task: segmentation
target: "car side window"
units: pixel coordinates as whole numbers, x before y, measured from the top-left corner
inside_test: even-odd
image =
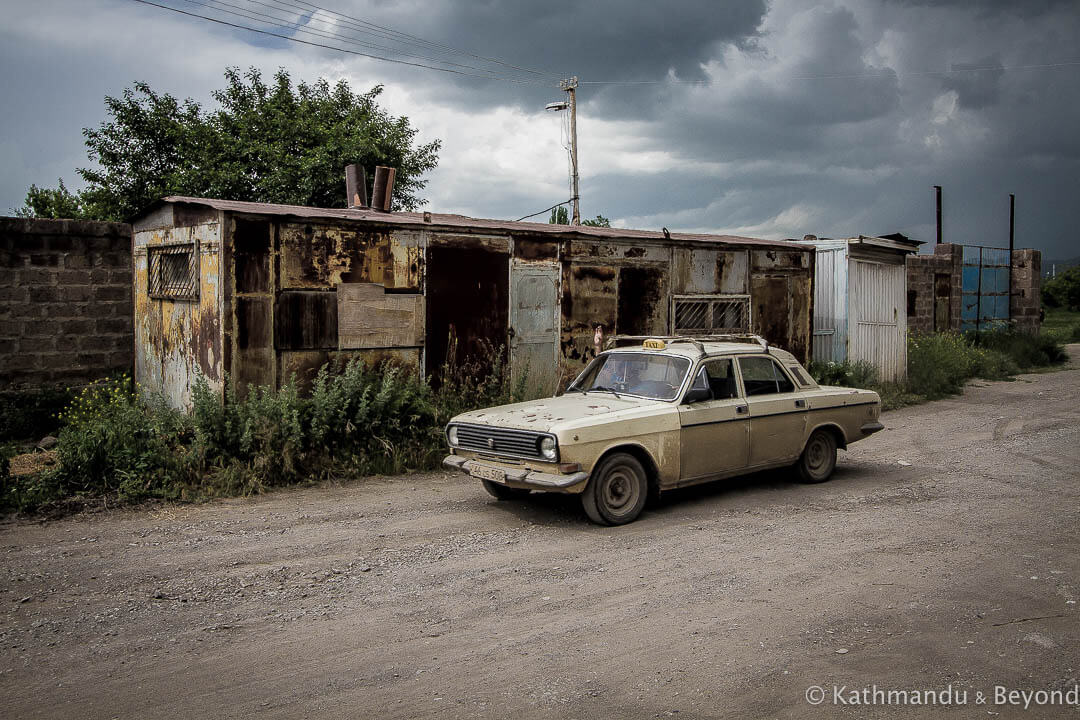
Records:
[[[793,392],[795,387],[771,357],[745,357],[739,359],[746,395],[751,396]]]
[[[705,374],[714,399],[727,399],[739,397],[733,361],[729,358],[707,361],[702,368]]]

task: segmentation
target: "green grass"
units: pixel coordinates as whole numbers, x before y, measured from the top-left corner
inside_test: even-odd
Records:
[[[960,334],[952,332],[910,335],[908,339],[908,370],[906,378],[901,382],[881,383],[875,368],[867,363],[811,363],[808,369],[819,384],[874,389],[881,396],[883,409],[889,410],[961,393],[969,379],[1005,380],[1020,372],[1056,365],[1065,361],[1066,355],[1055,335],[1030,335],[1004,329],[990,332]]]
[[[1040,334],[1051,338],[1060,343],[1075,343],[1080,342],[1080,311],[1072,310],[1065,308],[1046,308],[1045,315],[1041,328]]]

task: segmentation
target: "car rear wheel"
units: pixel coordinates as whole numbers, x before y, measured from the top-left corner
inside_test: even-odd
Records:
[[[582,505],[589,518],[595,523],[605,525],[619,525],[631,522],[639,516],[645,505],[648,493],[648,483],[646,473],[640,462],[630,454],[616,453],[605,459],[596,471],[582,495]]]
[[[516,499],[526,496],[531,492],[528,489],[514,488],[487,480],[481,480],[484,488],[491,496],[500,501]]]
[[[830,431],[822,429],[812,433],[797,464],[800,479],[806,483],[819,483],[824,482],[830,478],[836,466],[837,446],[835,437]]]

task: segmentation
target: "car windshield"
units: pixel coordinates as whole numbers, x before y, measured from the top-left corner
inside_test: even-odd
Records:
[[[566,391],[573,392],[606,391],[615,394],[625,394],[662,400],[674,400],[690,367],[690,360],[684,357],[656,354],[615,352],[599,356],[593,362]]]

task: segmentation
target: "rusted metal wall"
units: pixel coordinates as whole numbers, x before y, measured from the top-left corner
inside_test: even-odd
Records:
[[[812,290],[814,267],[814,254],[812,249],[800,250],[763,249],[751,251],[750,282],[752,321],[752,331],[764,337],[770,342],[789,351],[804,363],[809,362],[812,336]]]
[[[225,365],[223,360],[221,258],[221,220],[219,212],[183,213],[170,211],[145,218],[135,226],[133,259],[134,269],[135,378],[145,391],[160,393],[175,407],[190,407],[192,386],[199,375],[204,376],[211,389],[220,391],[223,387]],[[149,293],[148,252],[152,246],[194,243],[198,267],[199,293],[195,300],[179,300],[152,298]]]
[[[224,210],[183,227],[161,227],[140,235],[143,244],[198,237],[203,291],[199,301],[186,309],[159,302],[155,321],[145,294],[146,254],[140,255],[144,286],[138,318],[143,326],[140,373],[171,395],[190,387],[192,368],[199,367],[219,390],[227,372],[240,392],[253,385],[279,386],[294,376],[306,388],[320,367],[329,361],[359,356],[372,363],[390,359],[433,375],[446,363],[450,334],[457,338],[455,362],[490,361],[500,346],[520,365],[527,357],[531,375],[572,376],[596,353],[597,340],[612,334],[661,335],[671,333],[673,296],[739,297],[751,305],[750,328],[805,360],[810,344],[812,251],[625,239],[561,238],[525,233],[448,232],[438,228],[395,228],[390,215],[385,225],[359,224],[339,219],[297,219]],[[423,295],[416,326],[423,330],[411,346],[373,348],[342,338],[338,285],[376,283],[388,293]],[[183,214],[171,205],[141,223],[164,226]],[[532,368],[547,352],[552,347],[551,368]],[[516,322],[527,336],[517,340]]]
[[[302,390],[308,388],[320,368],[328,362],[360,357],[372,364],[389,361],[420,369],[422,353],[421,345],[387,348],[340,349],[337,287],[344,283],[376,283],[390,292],[423,293],[423,245],[421,232],[357,227],[340,223],[275,220],[230,214],[226,242],[235,261],[229,266],[232,291],[228,295],[230,323],[226,333],[232,376],[239,392],[253,385],[280,386],[294,378]]]

